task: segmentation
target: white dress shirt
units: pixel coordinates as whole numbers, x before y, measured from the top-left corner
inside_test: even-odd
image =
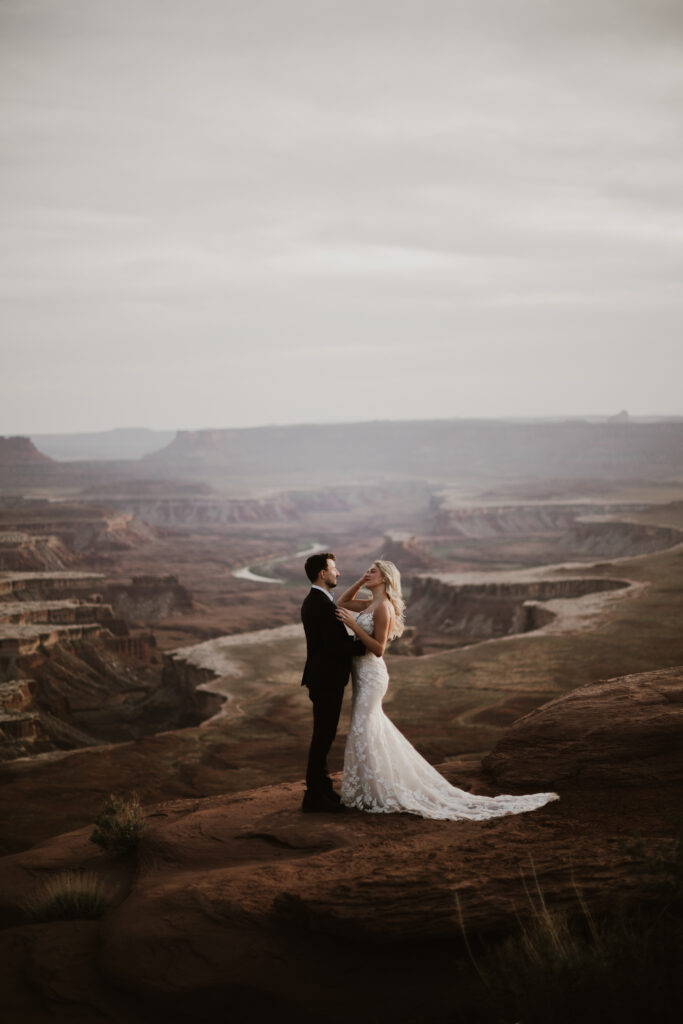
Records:
[[[315,584],[312,584],[312,589],[317,589],[324,593],[334,604],[334,599],[333,594],[329,591]]]

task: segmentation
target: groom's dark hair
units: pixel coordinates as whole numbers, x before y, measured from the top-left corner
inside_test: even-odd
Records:
[[[305,571],[308,578],[314,584],[318,577],[319,573],[327,568],[328,559],[335,560],[336,556],[331,552],[324,552],[312,555],[308,558],[305,564]]]

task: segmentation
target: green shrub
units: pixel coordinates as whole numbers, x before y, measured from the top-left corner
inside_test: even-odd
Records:
[[[81,919],[95,919],[100,917],[111,903],[115,895],[114,891],[107,887],[95,874],[88,872],[64,871],[44,882],[25,902],[24,909],[28,918],[34,922]]]
[[[95,820],[95,826],[90,836],[90,840],[115,856],[123,858],[135,853],[144,830],[144,821],[142,817],[142,809],[136,794],[127,799],[120,799],[112,794],[107,799],[101,811]]]

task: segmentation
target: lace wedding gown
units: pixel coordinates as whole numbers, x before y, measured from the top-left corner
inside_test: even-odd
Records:
[[[387,690],[389,678],[385,661],[369,652],[363,656],[354,658],[352,665],[352,713],[345,750],[341,800],[344,805],[375,813],[408,812],[427,818],[455,820],[482,820],[534,810],[559,797],[554,793],[539,793],[521,796],[502,795],[493,798],[474,795],[453,786],[425,760],[385,715],[382,708],[382,699]],[[372,634],[373,626],[372,613],[361,612],[356,620],[367,633]]]

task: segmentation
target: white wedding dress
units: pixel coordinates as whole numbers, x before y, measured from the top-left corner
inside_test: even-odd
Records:
[[[481,820],[538,809],[550,801],[558,799],[557,794],[548,792],[521,796],[503,795],[492,798],[474,795],[453,786],[432,766],[425,760],[385,715],[382,708],[382,699],[387,690],[389,678],[385,661],[369,652],[363,656],[354,658],[352,665],[352,712],[345,750],[341,800],[345,806],[375,813],[409,812],[426,818],[456,820]],[[357,617],[358,624],[371,636],[373,629],[372,612],[360,612]]]

